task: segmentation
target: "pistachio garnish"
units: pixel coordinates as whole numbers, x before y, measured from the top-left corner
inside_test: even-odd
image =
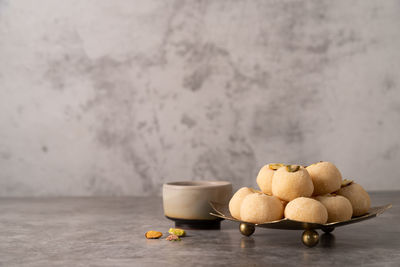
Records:
[[[270,169],[275,171],[276,170],[285,165],[281,163],[271,163],[273,164],[268,164],[268,166]]]
[[[289,172],[297,172],[300,168],[300,166],[298,165],[286,165],[286,170]]]
[[[343,181],[342,179],[341,187],[344,187],[349,185],[353,183],[354,181],[353,180],[345,179]]]

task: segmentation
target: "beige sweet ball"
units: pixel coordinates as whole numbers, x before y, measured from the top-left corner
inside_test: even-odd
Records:
[[[319,162],[311,165],[306,168],[311,177],[314,187],[313,196],[329,194],[341,188],[342,175],[335,165],[329,162]]]
[[[246,196],[243,201],[241,207],[240,212],[241,220],[248,222],[254,223],[258,224],[277,220],[282,219],[284,210],[284,208],[281,202],[277,197],[273,196],[269,196],[262,193],[254,193]]]
[[[314,198],[324,205],[327,210],[328,214],[328,218],[327,222],[329,223],[334,222],[346,221],[351,219],[353,211],[352,206],[349,200],[346,198],[342,196],[338,195],[327,195],[323,196],[318,196]]]
[[[246,196],[250,194],[255,193],[255,190],[251,188],[246,187],[242,187],[233,195],[229,203],[229,210],[232,216],[233,217],[237,219],[241,220],[240,211],[241,205],[243,200]]]
[[[352,206],[353,210],[353,216],[359,216],[364,214],[367,213],[371,205],[371,202],[370,197],[368,194],[361,185],[358,184],[353,182],[353,183],[343,187],[339,190],[336,193],[348,199],[350,202]]]
[[[285,201],[290,201],[296,198],[301,197],[308,197],[312,195],[314,188],[311,178],[307,171],[304,167],[297,165],[290,165],[279,168],[274,174],[272,181],[272,191],[273,195]]]
[[[272,179],[275,171],[281,167],[283,166],[283,164],[277,163],[271,163],[273,164],[268,164],[262,167],[259,172],[256,180],[259,187],[261,191],[265,194],[272,195]]]
[[[300,197],[295,199],[288,203],[284,211],[284,214],[286,218],[293,220],[305,222],[314,223],[325,224],[328,218],[328,214],[327,210],[323,204],[315,199],[303,197]]]

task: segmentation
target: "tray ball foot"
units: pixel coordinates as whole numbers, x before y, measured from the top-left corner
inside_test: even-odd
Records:
[[[325,227],[321,229],[323,230],[322,231],[326,233],[332,233],[330,232],[334,231],[335,228],[333,227]]]
[[[317,245],[319,241],[319,233],[314,230],[305,230],[302,235],[302,241],[305,246],[309,247],[313,247]]]
[[[242,235],[249,236],[250,236],[254,233],[255,229],[255,226],[251,224],[244,223],[240,223],[239,228],[240,231]]]

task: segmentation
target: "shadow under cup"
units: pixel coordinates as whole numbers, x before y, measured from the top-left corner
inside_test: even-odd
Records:
[[[175,222],[175,227],[187,229],[220,229],[220,223],[221,219],[208,214],[213,211],[209,203],[209,201],[228,204],[232,194],[232,183],[225,181],[182,181],[178,182],[171,182],[163,185],[163,203],[164,213],[167,218]]]

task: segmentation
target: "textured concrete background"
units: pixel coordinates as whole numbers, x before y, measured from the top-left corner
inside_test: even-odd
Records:
[[[284,162],[308,164],[320,160],[330,160],[338,165],[345,177],[355,179],[369,190],[400,189],[400,29],[400,1],[218,1],[51,1],[0,0],[0,196],[45,195],[148,195],[160,192],[162,183],[174,180],[207,179],[231,180],[235,186],[254,186],[257,170],[266,162]]]

